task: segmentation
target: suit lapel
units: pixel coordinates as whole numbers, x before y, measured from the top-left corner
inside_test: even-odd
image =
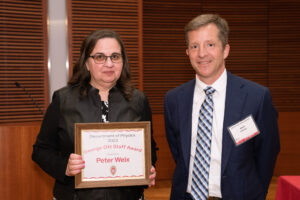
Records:
[[[192,114],[193,100],[195,83],[195,79],[187,83],[181,90],[178,97],[179,107],[179,114],[182,116],[178,117],[181,119],[180,124],[180,130],[181,134],[180,136],[181,146],[183,154],[186,167],[188,168],[190,159],[191,141],[191,132],[192,118]]]
[[[227,84],[225,106],[223,129],[222,155],[221,174],[223,174],[228,162],[231,150],[235,145],[233,141],[227,128],[233,124],[241,120],[241,116],[244,104],[246,99],[247,93],[243,89],[243,85],[240,80],[233,75],[229,72],[227,72]],[[180,132],[182,133],[180,136],[181,146],[183,154],[186,167],[188,168],[190,159],[191,139],[192,112],[193,104],[194,89],[195,85],[195,79],[186,84],[181,90],[178,96],[179,108],[180,120]]]
[[[226,91],[225,110],[224,115],[223,132],[222,153],[221,171],[221,175],[223,174],[228,162],[232,148],[234,148],[235,145],[232,139],[228,130],[228,127],[242,119],[241,118],[241,116],[247,94],[243,88],[244,86],[238,78],[237,78],[229,72],[227,74],[227,87]]]

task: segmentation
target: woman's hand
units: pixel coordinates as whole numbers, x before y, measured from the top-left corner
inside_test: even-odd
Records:
[[[65,174],[68,176],[74,176],[80,173],[81,171],[85,166],[85,162],[86,161],[82,160],[82,156],[77,154],[70,154],[70,155],[67,166]]]
[[[150,170],[150,174],[149,179],[151,180],[151,184],[150,182],[149,187],[154,186],[155,185],[156,171],[154,167],[152,166]]]

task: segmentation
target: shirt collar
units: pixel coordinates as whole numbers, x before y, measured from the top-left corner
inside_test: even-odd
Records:
[[[226,88],[227,80],[227,70],[225,69],[221,75],[212,85],[208,85],[201,81],[197,76],[196,74],[196,83],[195,88],[198,90],[202,91],[209,86],[213,87],[216,91],[218,93]]]

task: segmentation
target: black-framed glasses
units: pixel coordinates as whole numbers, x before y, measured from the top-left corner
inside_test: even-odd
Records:
[[[122,62],[122,55],[119,53],[114,53],[110,56],[106,56],[105,54],[101,53],[97,53],[94,55],[88,57],[92,57],[95,63],[97,64],[101,64],[105,63],[108,57],[110,58],[113,63],[118,63]]]

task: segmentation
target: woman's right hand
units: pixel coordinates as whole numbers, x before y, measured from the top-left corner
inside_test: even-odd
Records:
[[[77,154],[70,154],[70,155],[67,166],[65,174],[68,176],[74,176],[80,173],[81,171],[85,166],[85,162],[86,161],[82,160],[82,156]]]

